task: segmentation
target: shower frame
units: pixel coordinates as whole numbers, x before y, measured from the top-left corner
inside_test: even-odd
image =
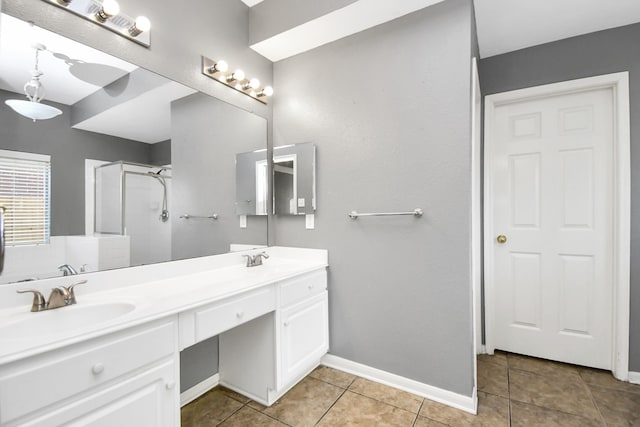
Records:
[[[94,210],[93,215],[94,231],[97,233],[111,235],[125,235],[126,227],[125,221],[126,205],[126,178],[127,174],[143,176],[153,178],[153,175],[146,173],[130,171],[125,171],[125,166],[145,167],[151,169],[161,169],[165,171],[172,171],[171,167],[160,166],[134,162],[124,161],[116,161],[114,162],[106,163],[95,167],[94,170]],[[119,196],[121,207],[121,216],[120,220],[121,228],[120,232],[109,232],[97,231],[97,226],[96,222],[97,218],[97,197],[95,197],[97,193],[97,170],[104,167],[114,166],[115,165],[120,165],[120,175],[121,177],[119,189]],[[161,175],[164,179],[172,179],[172,176]]]

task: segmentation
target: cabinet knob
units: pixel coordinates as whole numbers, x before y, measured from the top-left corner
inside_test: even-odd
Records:
[[[309,284],[308,287],[309,291],[310,290],[314,288],[314,284]]]
[[[92,368],[92,371],[94,375],[97,375],[103,372],[104,370],[104,364],[99,362],[95,364],[94,364]]]
[[[166,382],[165,386],[167,390],[170,390],[174,388],[176,383],[172,380]]]
[[[241,311],[236,313],[236,317],[240,319],[241,318],[244,316],[244,313],[245,312]]]
[[[285,327],[289,326],[289,321],[285,321],[284,324]]]

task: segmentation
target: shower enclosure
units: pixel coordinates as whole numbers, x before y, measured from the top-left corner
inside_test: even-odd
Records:
[[[171,181],[171,168],[120,161],[95,167],[95,210],[94,220],[95,232],[99,234],[122,235],[130,236],[130,265],[139,265],[167,261],[171,260]]]

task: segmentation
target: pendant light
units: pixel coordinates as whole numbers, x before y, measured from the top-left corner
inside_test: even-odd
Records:
[[[33,78],[24,85],[24,92],[28,100],[23,100],[13,99],[7,100],[4,102],[17,113],[34,121],[50,119],[62,114],[62,111],[54,107],[39,102],[43,99],[45,91],[40,79],[43,74],[38,68],[39,52],[46,49],[46,46],[39,44],[34,44],[35,54],[35,67],[31,74]]]

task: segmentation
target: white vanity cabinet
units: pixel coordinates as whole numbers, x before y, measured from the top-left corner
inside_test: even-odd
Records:
[[[52,426],[63,425],[122,426],[126,425],[145,426],[179,426],[179,368],[177,346],[177,321],[174,317],[104,336],[4,365],[0,367],[0,426]]]
[[[288,388],[298,381],[312,369],[316,367],[320,359],[328,350],[328,301],[326,271],[322,270],[297,278],[292,279],[281,284],[280,288],[281,296],[281,309],[279,325],[279,350],[278,389]]]
[[[219,336],[219,372],[221,384],[267,406],[272,404],[319,364],[321,358],[328,350],[328,302],[326,270],[321,269],[273,284],[273,291],[277,298],[274,311],[269,313],[264,312],[253,320],[228,330]]]

